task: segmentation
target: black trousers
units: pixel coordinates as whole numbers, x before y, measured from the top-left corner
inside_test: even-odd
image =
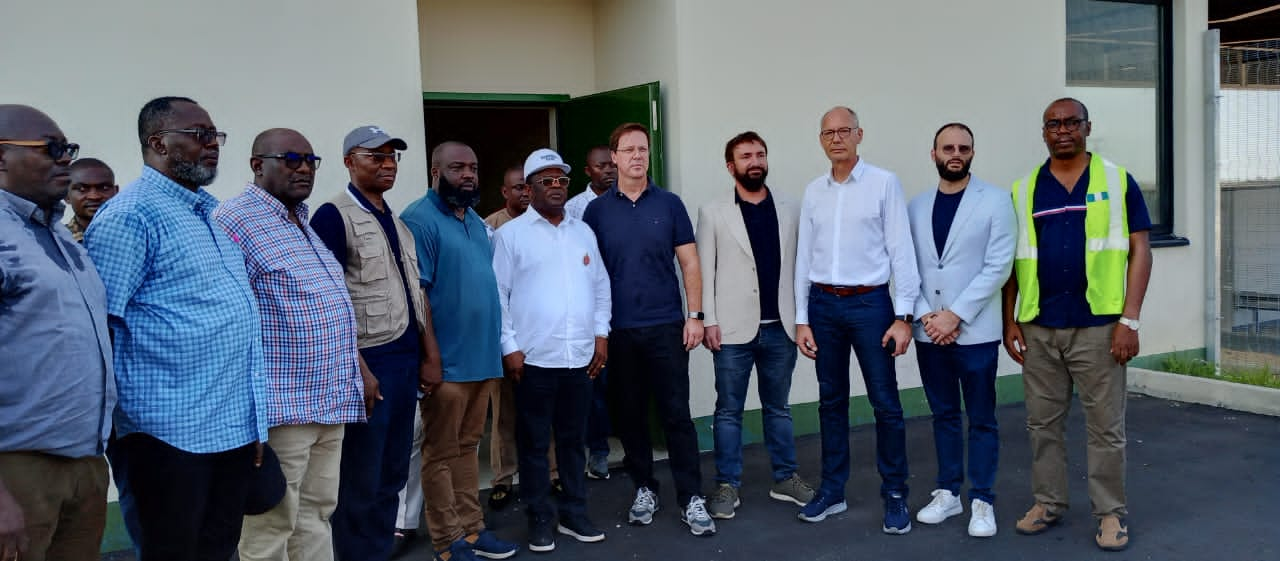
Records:
[[[120,453],[126,455],[129,467],[128,480],[135,499],[137,514],[141,528],[140,561],[227,561],[236,550],[240,536],[255,449],[253,444],[218,453],[198,454],[183,451],[145,433],[132,433],[118,440]]]
[[[682,509],[692,496],[701,496],[701,475],[697,437],[689,410],[690,384],[688,369],[688,353],[683,346],[683,324],[678,322],[655,326],[612,330],[609,339],[609,391],[615,410],[615,430],[624,448],[624,464],[636,487],[647,487],[657,493],[660,487],[653,475],[653,455],[649,427],[649,399],[654,401],[666,439],[678,503]]]
[[[513,387],[516,403],[516,436],[522,500],[527,503],[531,520],[550,520],[555,510],[550,499],[550,480],[548,450],[553,437],[559,474],[565,492],[559,502],[560,519],[586,517],[585,435],[593,382],[588,376],[586,368],[544,368],[526,364],[522,380]]]

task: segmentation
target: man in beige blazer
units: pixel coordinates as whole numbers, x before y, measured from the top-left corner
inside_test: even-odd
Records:
[[[796,474],[797,464],[789,402],[791,379],[798,352],[794,343],[795,305],[793,286],[799,209],[796,205],[773,196],[765,181],[768,170],[766,143],[756,132],[747,131],[729,139],[725,149],[726,168],[735,181],[734,198],[710,203],[701,208],[695,237],[703,276],[704,344],[713,352],[717,395],[713,429],[718,486],[707,505],[711,516],[722,519],[733,518],[740,503],[739,492],[742,470],[742,419],[748,384],[753,366],[757,369],[766,446],[771,456],[773,484],[769,496],[803,506],[813,497],[814,490]]]

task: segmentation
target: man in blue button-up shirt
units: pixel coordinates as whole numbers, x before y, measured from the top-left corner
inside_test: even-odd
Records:
[[[231,556],[239,539],[248,483],[261,452],[255,453],[255,442],[266,441],[267,427],[260,320],[240,248],[210,217],[219,201],[202,188],[216,177],[220,146],[227,136],[215,128],[207,112],[191,99],[165,96],[146,103],[139,116],[139,135],[145,164],[141,177],[99,211],[86,233],[86,245],[106,284],[109,323],[114,333],[116,375],[121,395],[115,419],[119,447],[130,467],[129,482],[134,493],[142,532],[142,560],[225,559]]]
[[[103,285],[86,253],[59,221],[70,182],[68,167],[79,147],[68,143],[54,120],[32,107],[0,104],[0,318],[0,355],[5,359],[0,374],[0,559],[95,559],[105,523],[107,467],[103,454],[116,398]]]

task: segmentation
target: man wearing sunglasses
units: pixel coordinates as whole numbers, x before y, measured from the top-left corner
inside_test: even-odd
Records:
[[[343,437],[338,502],[332,518],[335,556],[342,561],[387,560],[392,550],[399,490],[405,485],[413,436],[415,406],[419,393],[431,395],[440,377],[440,356],[425,293],[417,285],[417,255],[412,234],[396,216],[383,195],[395,185],[401,152],[408,145],[378,126],[360,126],[348,133],[343,142],[343,161],[350,179],[345,191],[319,207],[311,219],[312,228],[333,253],[343,272],[355,313],[359,353],[377,382],[382,401],[375,403],[366,423],[347,423]],[[366,385],[366,400],[375,388]]]
[[[96,560],[106,518],[107,465],[103,456],[117,396],[108,331],[105,289],[86,252],[59,223],[70,180],[68,168],[79,147],[68,143],[57,124],[44,113],[28,106],[0,105],[0,241],[0,310],[0,355],[6,363],[0,380],[0,559]]]
[[[478,164],[475,152],[463,143],[448,141],[433,148],[430,159],[432,188],[406,208],[402,215],[417,244],[418,280],[433,304],[430,314],[440,327],[440,351],[443,358],[443,383],[421,403],[425,439],[421,454],[427,525],[437,557],[443,560],[469,560],[479,556],[498,560],[515,554],[519,546],[500,540],[486,528],[478,493],[479,479],[476,449],[481,438],[490,396],[502,377],[500,336],[501,316],[488,227],[472,208],[479,198]]]
[[[312,193],[314,175],[322,160],[299,132],[288,129],[270,129],[259,134],[253,143],[249,165],[254,178],[241,195],[220,204],[213,217],[242,248],[249,278],[262,318],[269,438],[287,482],[283,500],[268,512],[245,517],[238,552],[241,561],[288,559],[332,560],[330,519],[338,500],[338,479],[345,423],[363,423],[378,399],[377,382],[358,355],[356,320],[341,266],[307,223],[308,210],[304,200]]]
[[[513,388],[522,494],[528,506],[529,526],[528,547],[537,553],[555,549],[554,533],[559,533],[583,542],[599,542],[606,536],[586,517],[585,434],[593,381],[606,363],[611,304],[610,283],[593,233],[585,223],[566,214],[570,168],[555,151],[543,148],[532,152],[524,164],[524,174],[533,193],[531,209],[495,233],[493,265],[502,309],[502,348],[505,373]],[[554,435],[557,463],[564,468],[558,515],[551,501],[551,472],[548,457]]]
[[[495,230],[507,222],[521,215],[528,209],[530,202],[530,186],[526,185],[521,166],[512,166],[505,171],[501,191],[504,201],[504,208],[494,212],[485,217],[485,223]]]
[[[111,168],[103,161],[93,158],[81,158],[72,163],[70,169],[71,185],[65,200],[72,212],[72,218],[65,224],[76,240],[82,242],[84,233],[97,210],[108,200],[116,195],[119,191]]]
[[[149,101],[139,113],[138,130],[144,165],[141,177],[97,213],[86,232],[85,243],[105,282],[121,401],[114,415],[119,451],[124,456],[141,526],[141,559],[147,561],[228,558],[237,547],[252,472],[261,462],[261,444],[268,438],[260,320],[240,247],[211,219],[218,201],[203,188],[214,180],[225,133],[216,129],[208,113],[190,98],[164,97]]]
[[[1103,550],[1116,551],[1128,546],[1125,476],[1125,444],[1126,362],[1139,354],[1139,317],[1151,271],[1152,259],[1148,235],[1151,225],[1144,199],[1134,178],[1119,166],[1087,150],[1086,141],[1091,132],[1088,109],[1078,99],[1064,98],[1053,101],[1043,113],[1042,139],[1049,152],[1047,160],[1012,187],[1017,229],[1013,274],[1004,287],[1003,311],[1004,343],[1007,353],[1023,367],[1028,431],[1033,452],[1031,478],[1035,503],[1015,526],[1018,534],[1041,534],[1060,522],[1069,505],[1064,428],[1075,387],[1084,410],[1087,436],[1089,494],[1097,527],[1095,542]]]

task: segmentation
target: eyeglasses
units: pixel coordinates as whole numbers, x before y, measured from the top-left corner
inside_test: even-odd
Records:
[[[298,170],[305,161],[313,171],[319,168],[322,158],[312,153],[304,154],[293,152],[284,152],[286,153],[266,154],[258,154],[253,156],[257,158],[281,160],[288,169],[293,170]]]
[[[629,157],[634,154],[645,155],[649,154],[649,148],[644,146],[637,147],[633,147],[621,148],[614,151],[617,153],[619,153]]]
[[[570,182],[570,178],[565,176],[559,177],[545,177],[537,180],[534,182],[545,188],[548,188],[554,186],[568,186]]]
[[[107,183],[101,184],[75,184],[70,187],[70,190],[83,195],[88,193],[95,192],[102,194],[107,194],[115,192],[118,188],[118,185]]]
[[[378,165],[382,165],[389,160],[395,162],[399,162],[401,159],[401,153],[397,151],[397,152],[388,153],[376,152],[350,152],[351,155],[365,156]]]
[[[1047,132],[1052,132],[1063,131],[1072,132],[1077,131],[1086,120],[1079,118],[1070,118],[1062,120],[1055,119],[1047,121],[1043,124],[1043,129]]]
[[[61,160],[64,155],[73,160],[77,157],[80,147],[78,144],[54,140],[0,140],[0,145],[9,145],[34,148],[43,148],[51,158],[55,161]]]
[[[830,141],[837,136],[842,139],[845,139],[850,137],[855,127],[842,127],[837,129],[828,129],[820,131],[820,138],[824,141]]]
[[[194,127],[196,128],[172,129],[168,129],[156,131],[153,135],[159,135],[173,133],[179,133],[191,135],[202,145],[209,145],[216,141],[217,145],[224,146],[227,139],[227,133],[210,128]]]

